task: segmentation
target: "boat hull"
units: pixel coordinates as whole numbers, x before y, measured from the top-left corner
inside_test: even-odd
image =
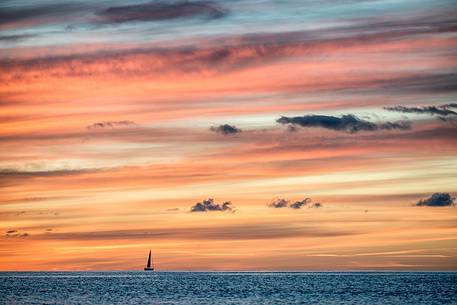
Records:
[[[154,268],[150,268],[146,267],[145,269],[144,267],[144,271],[154,271]]]

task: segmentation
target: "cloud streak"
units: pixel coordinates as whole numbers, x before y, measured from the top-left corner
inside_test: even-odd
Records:
[[[430,115],[449,116],[457,116],[457,112],[448,108],[457,108],[457,103],[451,103],[450,104],[446,104],[434,106],[421,106],[411,107],[399,105],[395,106],[385,107],[383,109],[394,112],[409,113],[428,114]]]
[[[22,41],[27,39],[36,37],[39,35],[29,34],[18,34],[16,35],[0,35],[0,41],[4,42],[5,43],[10,43]]]
[[[60,233],[44,234],[31,236],[35,239],[58,240],[114,240],[119,239],[146,240],[150,239],[159,240],[170,240],[174,239],[187,240],[256,240],[301,237],[335,237],[353,235],[359,234],[357,232],[348,230],[331,230],[320,228],[316,226],[295,225],[276,223],[259,223],[254,225],[242,224],[220,226],[202,227],[158,228],[138,230],[113,230],[107,231],[85,232]]]
[[[223,17],[227,14],[227,10],[223,8],[215,2],[207,1],[157,1],[146,3],[112,7],[105,9],[97,14],[102,18],[101,22],[108,23],[144,22],[149,21],[158,21],[188,18],[194,18],[215,19]]]
[[[400,130],[410,129],[410,124],[407,122],[391,122],[375,123],[361,119],[351,113],[340,117],[323,115],[308,115],[293,117],[289,117],[283,116],[277,120],[277,123],[303,127],[307,128],[312,127],[316,127],[345,132],[352,133],[363,131],[391,130],[395,129]]]
[[[46,70],[57,77],[62,75],[79,76],[91,76],[108,73],[130,75],[140,75],[158,73],[162,76],[165,72],[176,71],[188,73],[205,71],[224,72],[240,69],[255,65],[262,65],[274,61],[278,61],[299,56],[321,55],[322,53],[333,52],[356,46],[366,46],[380,44],[424,34],[452,32],[452,21],[447,20],[427,22],[419,18],[408,23],[399,20],[359,23],[345,27],[337,28],[329,28],[313,31],[289,31],[270,33],[256,33],[227,36],[209,40],[200,40],[198,44],[175,47],[140,47],[124,49],[107,49],[102,51],[63,55],[47,56],[21,60],[0,60],[0,68],[8,72],[2,79],[19,79],[28,77],[23,72]],[[409,85],[409,89],[421,89],[422,85],[427,85],[430,80],[426,79]],[[448,82],[440,87],[444,90],[456,90],[454,74],[453,82]],[[433,75],[435,86],[443,83],[438,79],[440,75]],[[378,31],[374,33],[369,30],[378,25]],[[136,11],[141,11],[141,5],[134,5]],[[398,30],[392,32],[392,26]]]
[[[3,187],[14,184],[19,183],[24,183],[24,181],[29,179],[44,178],[59,178],[71,176],[75,176],[94,173],[103,171],[109,169],[95,168],[67,169],[40,170],[27,170],[4,168],[0,168],[0,186]]]
[[[27,5],[14,7],[10,5],[2,6],[0,10],[0,28],[19,28],[29,26],[52,23],[56,23],[69,20],[70,16],[76,13],[81,14],[88,12],[91,6],[86,4],[78,3],[71,3],[62,1],[61,3],[53,3],[33,5]]]
[[[30,234],[26,232],[22,233],[17,230],[7,230],[5,233],[5,237],[22,238],[30,236],[28,235]]]
[[[90,125],[86,126],[87,129],[98,129],[109,128],[122,127],[126,127],[131,126],[136,124],[132,121],[127,120],[123,120],[121,121],[107,121],[97,122]]]

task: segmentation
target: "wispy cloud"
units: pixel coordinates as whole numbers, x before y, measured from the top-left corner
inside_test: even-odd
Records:
[[[405,130],[410,128],[410,124],[407,122],[389,122],[375,123],[361,119],[351,113],[340,117],[323,115],[308,115],[293,117],[289,117],[283,116],[277,120],[278,123],[283,124],[289,124],[302,127],[317,127],[346,132],[351,133],[355,133],[361,131],[393,130],[391,129]]]
[[[437,26],[418,21],[417,25],[414,30],[408,29],[392,32],[390,27],[381,27],[378,33],[357,33],[358,26],[366,31],[374,26],[370,23],[349,27],[346,31],[333,28],[315,31],[304,31],[264,33],[224,36],[217,39],[201,40],[194,45],[159,47],[141,47],[96,51],[74,54],[47,56],[21,60],[17,59],[0,60],[0,68],[8,72],[0,78],[7,80],[16,80],[27,79],[31,75],[24,75],[24,72],[39,74],[43,72],[56,77],[63,76],[92,76],[109,74],[137,76],[141,75],[162,74],[178,71],[182,73],[190,73],[211,71],[216,72],[226,72],[269,63],[299,56],[320,55],[324,53],[333,52],[358,45],[374,45],[389,41],[393,39],[430,33],[427,27],[433,28]],[[399,79],[394,82],[378,79],[377,85],[397,90],[415,90],[456,91],[455,73],[432,73],[403,79]],[[399,21],[398,27],[406,26]],[[364,85],[373,86],[369,81]],[[447,24],[443,30],[449,30]],[[438,26],[437,31],[442,29]]]
[[[134,125],[136,124],[132,121],[127,120],[123,120],[121,121],[107,121],[97,122],[90,125],[86,126],[87,129],[99,129],[106,128],[125,127]]]
[[[17,230],[7,230],[5,233],[5,237],[28,237],[29,235],[29,233],[25,232],[22,233]]]

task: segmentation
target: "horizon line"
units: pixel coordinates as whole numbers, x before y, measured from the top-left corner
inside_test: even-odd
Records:
[[[180,273],[184,272],[193,273],[408,273],[415,273],[419,272],[424,273],[436,273],[440,272],[449,273],[457,273],[457,269],[455,270],[404,270],[400,269],[396,270],[392,269],[381,270],[377,269],[357,270],[287,270],[165,270],[155,270],[152,272],[147,273],[140,269],[124,270],[118,270],[114,269],[112,270],[0,270],[0,273],[28,273],[35,272],[33,273],[58,272],[85,272],[89,273],[106,272],[135,272],[148,274],[155,273]]]

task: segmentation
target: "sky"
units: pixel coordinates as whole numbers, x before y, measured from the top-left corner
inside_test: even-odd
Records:
[[[457,270],[457,72],[457,6],[454,0],[351,0],[325,1],[309,0],[107,1],[3,0],[0,9],[0,270],[142,270],[151,248],[157,270]]]

